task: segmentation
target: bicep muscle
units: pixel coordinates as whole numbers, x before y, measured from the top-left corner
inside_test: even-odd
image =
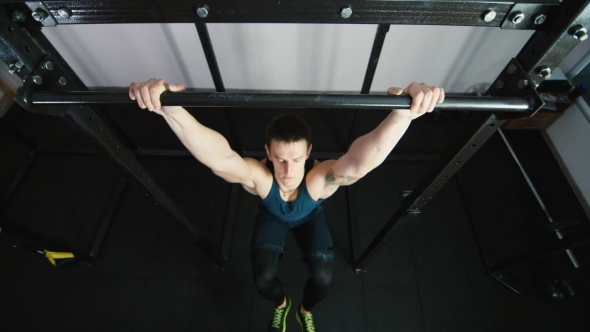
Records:
[[[356,182],[359,178],[356,177],[348,174],[339,174],[334,171],[335,170],[331,168],[328,172],[325,177],[324,182],[327,185],[332,185],[343,186],[350,185]]]
[[[212,169],[215,174],[230,183],[239,183],[250,188],[254,188],[255,186],[254,182],[259,171],[259,162],[249,158],[243,158],[236,154],[228,158],[225,161],[222,166]]]
[[[358,181],[361,177],[357,173],[356,161],[351,156],[343,155],[340,159],[336,160],[327,161],[318,166],[322,168],[320,173],[324,174],[324,186],[343,186],[350,185]]]

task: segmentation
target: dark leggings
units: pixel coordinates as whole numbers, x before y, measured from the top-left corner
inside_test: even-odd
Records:
[[[253,274],[255,284],[260,295],[264,298],[273,302],[278,306],[282,304],[284,300],[284,295],[281,281],[276,276],[276,271],[281,253],[267,250],[261,250],[253,255]],[[305,284],[304,293],[302,304],[304,308],[309,311],[327,295],[329,287],[331,283],[333,272],[333,261],[329,260],[311,259],[306,262],[311,272],[311,276]]]

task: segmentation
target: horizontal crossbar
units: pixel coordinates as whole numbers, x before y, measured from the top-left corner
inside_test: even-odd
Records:
[[[345,94],[291,94],[251,93],[219,93],[197,92],[187,92],[183,93],[164,93],[161,97],[162,106],[209,107],[279,108],[315,108],[383,110],[398,109],[409,109],[412,101],[409,96]],[[73,92],[32,92],[26,99],[32,106],[43,105],[59,105],[106,104],[136,104],[137,102],[130,99],[127,91],[75,91]],[[531,110],[531,101],[525,98],[517,97],[497,97],[456,95],[448,94],[443,103],[437,105],[436,109],[456,111],[488,111],[511,112],[526,112]]]

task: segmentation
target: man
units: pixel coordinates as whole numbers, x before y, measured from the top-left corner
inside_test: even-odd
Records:
[[[353,184],[382,163],[403,135],[413,119],[433,110],[436,104],[444,101],[444,92],[442,88],[413,83],[405,89],[389,88],[387,93],[391,95],[407,94],[413,98],[410,110],[394,110],[371,132],[356,139],[346,154],[336,160],[327,160],[322,163],[308,159],[312,148],[310,128],[304,120],[295,115],[283,115],[272,120],[267,127],[265,149],[268,157],[261,161],[249,158],[242,158],[231,149],[226,139],[220,134],[202,125],[183,108],[171,106],[161,107],[160,96],[164,91],[179,92],[184,90],[184,86],[168,84],[163,80],[152,79],[142,83],[131,83],[129,91],[130,98],[137,101],[139,106],[161,115],[195,158],[208,167],[217,175],[230,183],[240,183],[247,192],[261,197],[256,224],[252,232],[251,253],[254,281],[261,296],[275,303],[274,313],[269,326],[270,331],[286,331],[287,315],[291,307],[291,299],[284,294],[281,282],[275,275],[288,231],[292,231],[312,275],[305,285],[303,298],[296,310],[296,317],[303,332],[315,331],[311,309],[326,296],[332,279],[333,265],[333,244],[321,207],[322,201],[334,194],[338,187]]]

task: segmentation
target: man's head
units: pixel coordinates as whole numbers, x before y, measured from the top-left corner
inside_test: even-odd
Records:
[[[311,141],[311,131],[307,122],[300,117],[294,114],[286,114],[277,117],[270,121],[266,129],[266,141],[265,148],[268,159],[273,163],[275,171],[275,177],[280,183],[284,189],[298,186],[303,178],[305,161],[308,159],[312,148]]]

